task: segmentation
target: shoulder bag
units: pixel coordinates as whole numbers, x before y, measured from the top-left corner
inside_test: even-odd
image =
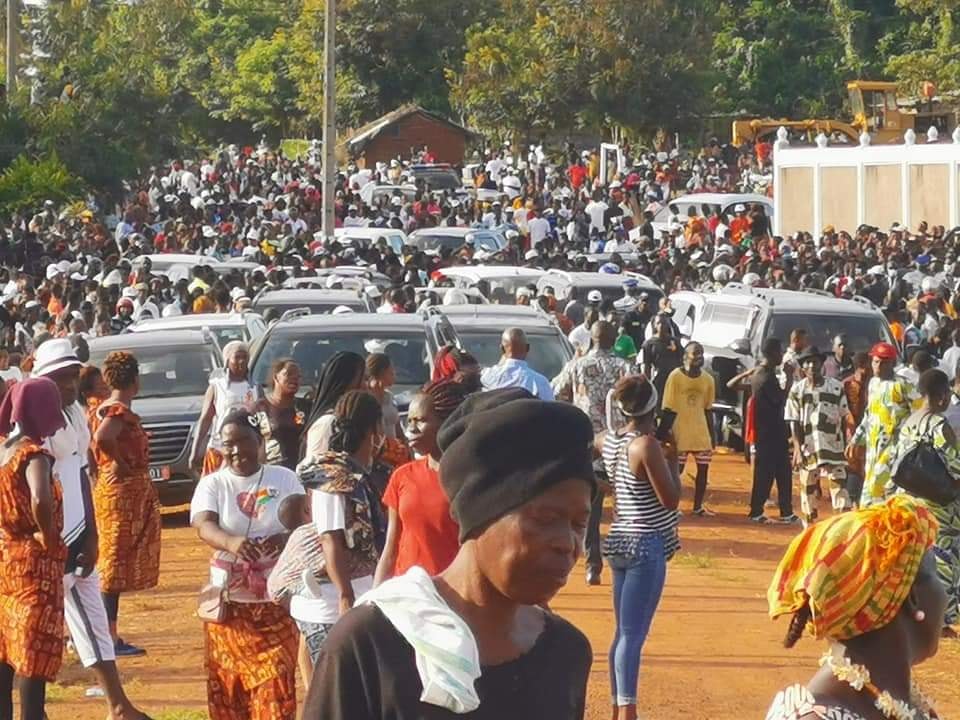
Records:
[[[935,446],[930,431],[932,413],[925,416],[926,423],[920,434],[920,438],[914,446],[898,458],[892,472],[893,483],[912,495],[939,505],[946,505],[954,501],[958,496],[958,486],[943,455]]]
[[[197,615],[201,621],[206,623],[221,624],[225,621],[226,609],[228,597],[230,578],[238,560],[235,556],[228,573],[226,585],[221,587],[208,582],[203,585],[198,596]],[[260,475],[254,489],[253,496],[255,503],[258,491],[263,479],[265,467],[261,467]],[[245,539],[249,534],[255,511],[255,506],[249,517],[247,527],[244,535]]]

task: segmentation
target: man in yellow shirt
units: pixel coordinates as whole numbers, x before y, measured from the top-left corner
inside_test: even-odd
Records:
[[[700,343],[692,342],[686,346],[683,361],[683,366],[672,371],[666,381],[662,406],[664,411],[670,411],[676,415],[673,430],[681,472],[689,455],[693,455],[696,466],[696,473],[693,515],[703,517],[716,515],[704,505],[708,472],[713,450],[712,424],[709,420],[709,414],[715,399],[715,385],[713,377],[703,371],[704,351]]]

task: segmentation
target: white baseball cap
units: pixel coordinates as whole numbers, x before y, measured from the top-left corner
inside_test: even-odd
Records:
[[[526,251],[524,256],[525,260],[533,260],[539,257],[539,253],[534,249]]]
[[[602,302],[602,293],[598,290],[590,290],[587,295],[587,301],[591,303],[598,303]]]

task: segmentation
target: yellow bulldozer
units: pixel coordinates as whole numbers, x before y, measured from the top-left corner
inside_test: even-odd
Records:
[[[901,141],[905,131],[915,126],[916,113],[903,110],[898,107],[896,93],[896,83],[890,82],[857,80],[846,83],[853,116],[851,123],[833,119],[779,120],[770,118],[743,120],[737,120],[732,123],[732,143],[738,146],[745,142],[754,142],[775,134],[779,127],[784,127],[789,131],[806,133],[811,142],[821,132],[828,136],[839,133],[849,138],[852,143],[857,143],[860,135],[865,131],[870,135],[872,144],[887,144]]]

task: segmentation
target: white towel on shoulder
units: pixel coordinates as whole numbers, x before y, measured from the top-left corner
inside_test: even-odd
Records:
[[[449,607],[438,593],[431,578],[424,569],[415,566],[405,574],[387,581],[359,598],[356,605],[371,604],[376,605],[396,629],[414,649],[417,669],[423,686],[421,702],[445,708],[459,715],[478,709],[480,703],[474,685],[481,672],[477,643],[467,623]]]

